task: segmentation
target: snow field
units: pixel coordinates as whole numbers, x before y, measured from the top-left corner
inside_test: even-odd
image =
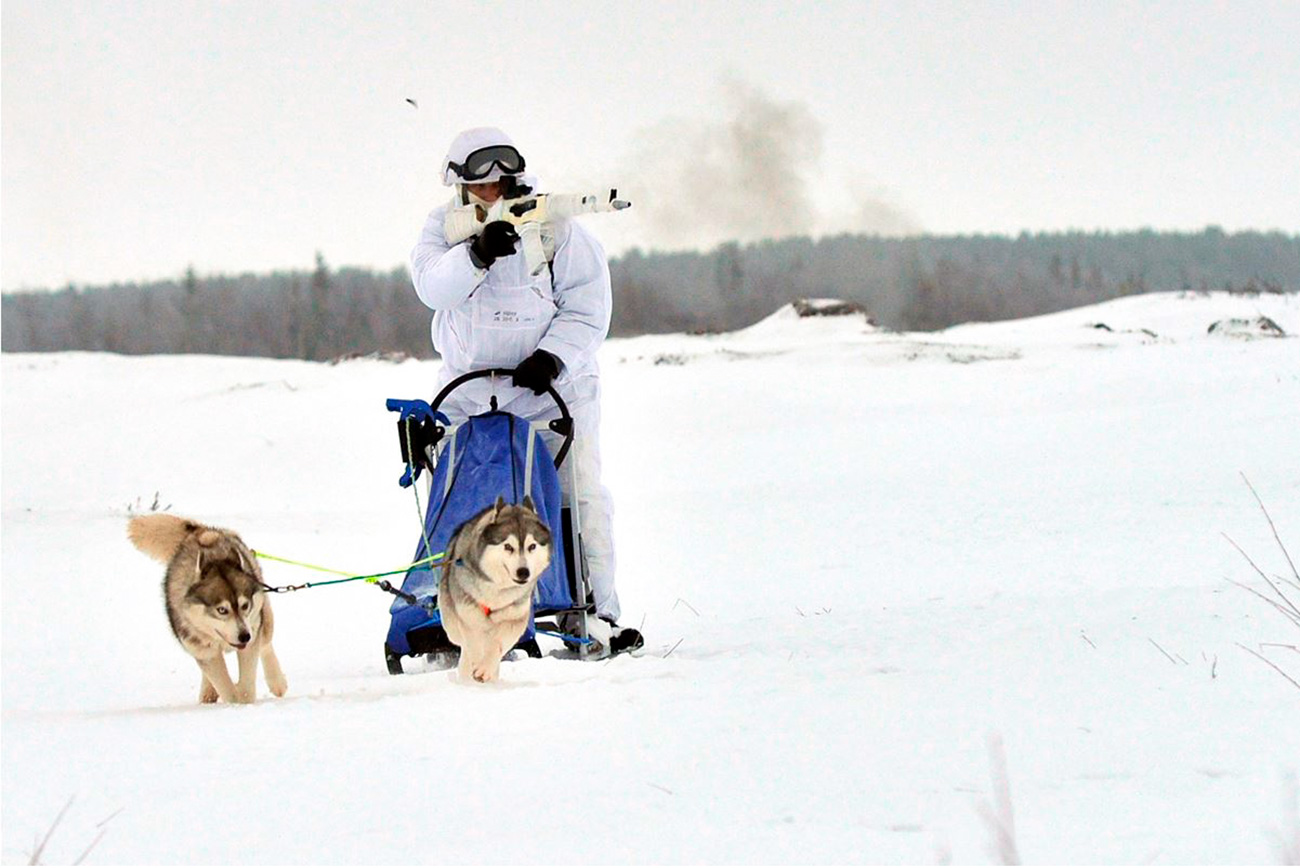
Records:
[[[427,397],[436,363],[355,361],[334,366],[254,359],[5,355],[3,359],[3,861],[23,864],[68,798],[76,798],[45,852],[45,862],[71,861],[101,832],[87,863],[747,863],[996,861],[982,807],[994,803],[988,737],[1004,745],[1020,855],[1028,862],[1205,864],[1276,862],[1288,827],[1286,774],[1300,770],[1299,691],[1236,645],[1296,641],[1289,623],[1225,579],[1259,584],[1225,532],[1271,573],[1287,569],[1241,473],[1258,489],[1295,557],[1300,548],[1300,345],[1293,339],[1243,341],[1205,335],[1213,320],[1261,313],[1300,333],[1300,298],[1152,295],[1020,322],[970,325],[931,335],[879,333],[857,319],[801,320],[785,313],[731,336],[648,336],[606,344],[603,452],[615,504],[624,623],[644,626],[645,654],[596,664],[553,658],[507,662],[499,686],[462,685],[446,671],[388,677],[381,656],[387,597],[359,583],[275,597],[278,648],[290,694],[249,707],[197,706],[198,670],[169,635],[159,593],[161,570],[125,542],[127,508],[152,505],[238,529],[256,549],[357,572],[402,566],[418,534],[417,503],[395,484],[401,469],[385,397]],[[287,565],[263,565],[273,585],[313,578]],[[1283,650],[1268,655],[1295,675]]]

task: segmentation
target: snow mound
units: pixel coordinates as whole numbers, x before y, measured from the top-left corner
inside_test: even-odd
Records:
[[[735,332],[705,335],[650,335],[616,341],[619,362],[676,366],[713,361],[731,361],[794,355],[823,358],[846,352],[881,363],[896,361],[930,361],[959,363],[1018,360],[1028,355],[1053,355],[1064,352],[1110,350],[1206,339],[1205,323],[1241,319],[1265,319],[1285,334],[1300,331],[1300,294],[1247,296],[1224,292],[1207,293],[1179,292],[1123,297],[1094,305],[1016,320],[962,324],[939,332],[896,332],[876,325],[862,308],[836,299],[807,299],[785,306],[755,324]]]
[[[1233,318],[1217,321],[1211,324],[1207,330],[1208,334],[1240,339],[1254,339],[1263,338],[1286,337],[1287,333],[1273,320],[1266,316],[1261,315],[1253,318]]]
[[[847,316],[860,314],[866,316],[870,324],[875,324],[862,306],[854,302],[839,299],[819,298],[807,298],[794,301],[790,306],[799,316],[805,318],[812,317]]]
[[[693,334],[651,335],[617,341],[620,360],[626,362],[648,362],[655,365],[682,365],[704,359],[731,360],[776,356],[807,349],[860,344],[883,332],[859,305],[835,299],[806,299],[784,306],[755,324],[733,332],[699,335]]]
[[[1265,316],[1292,334],[1300,327],[1300,294],[1248,296],[1225,292],[1166,292],[1123,297],[1097,304],[1024,319],[989,323],[970,323],[956,326],[939,333],[949,339],[1001,345],[1007,342],[1022,347],[1040,346],[1109,347],[1143,343],[1202,339],[1206,333],[1206,323],[1222,320]]]
[[[784,305],[772,314],[756,323],[731,334],[738,336],[786,338],[795,336],[806,337],[813,333],[823,336],[831,332],[857,335],[878,330],[877,325],[864,308],[856,303],[837,299],[801,299],[792,303]]]

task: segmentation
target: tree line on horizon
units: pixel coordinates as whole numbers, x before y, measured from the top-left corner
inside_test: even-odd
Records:
[[[1097,303],[1126,295],[1164,291],[1300,292],[1300,236],[1276,232],[1227,233],[1212,226],[1198,233],[1159,232],[1023,233],[1018,236],[927,236],[901,238],[855,235],[723,244],[711,251],[669,253],[630,251],[610,261],[615,310],[610,333],[618,337],[650,333],[730,331],[750,324],[801,298],[836,298],[858,304],[881,326],[906,331],[936,330],[964,322],[1019,318]],[[179,280],[5,293],[0,301],[0,347],[6,352],[98,351],[132,354],[194,353],[320,360],[376,353],[430,357],[429,312],[416,297],[405,265],[386,272],[354,268],[331,269],[319,252],[313,270],[232,275],[197,275],[191,267]]]

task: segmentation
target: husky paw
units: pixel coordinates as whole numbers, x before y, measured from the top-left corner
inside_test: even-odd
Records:
[[[287,679],[282,675],[267,678],[268,688],[273,695],[277,697],[283,697],[287,691]]]
[[[217,702],[219,698],[217,691],[209,685],[205,685],[200,694],[199,701],[202,704],[213,704]]]
[[[491,660],[472,659],[462,654],[457,670],[459,679],[464,682],[471,681],[478,683],[485,683],[495,681],[499,672],[499,667],[493,666]]]
[[[237,687],[232,698],[232,702],[238,704],[252,704],[255,700],[255,689],[244,690]]]

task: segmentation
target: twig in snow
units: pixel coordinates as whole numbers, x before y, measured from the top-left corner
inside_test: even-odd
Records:
[[[1286,596],[1277,583],[1264,572],[1237,543],[1225,533],[1223,535],[1283,602],[1284,606],[1270,600],[1255,592],[1259,596],[1264,599],[1300,626],[1300,608]],[[1278,581],[1292,586],[1300,590],[1300,573],[1298,573],[1289,553],[1279,536],[1271,517],[1259,496],[1243,474],[1243,478],[1263,511],[1275,538],[1293,573],[1294,581],[1278,576]]]
[[[34,849],[27,864],[33,866],[42,864],[41,859],[48,844],[76,798],[75,793],[62,808],[45,834],[44,838],[39,840]],[[107,825],[122,812],[124,808],[119,809],[95,825],[100,831],[91,842],[71,865],[82,865],[85,860],[105,836],[107,832]]]
[[[673,653],[680,644],[684,641],[684,637],[678,640],[663,656],[665,659]]]
[[[699,612],[685,600],[679,597],[674,604],[675,605],[671,608],[675,610],[678,604],[684,605],[694,613],[698,618]]]
[[[1080,630],[1080,637],[1092,647],[1093,649],[1097,649],[1097,647],[1093,641],[1089,638],[1083,630]]]
[[[1288,611],[1292,613],[1300,613],[1300,608],[1288,598],[1275,581],[1262,571],[1237,543],[1228,537],[1225,532],[1224,536],[1243,556],[1247,561],[1286,605]],[[1281,581],[1286,581],[1280,576],[1276,578]]]
[[[1241,583],[1228,579],[1230,583],[1242,589],[1255,596],[1294,622],[1300,627],[1300,611],[1294,612],[1250,587]]]
[[[122,807],[97,824],[97,828],[101,828],[105,826],[125,810],[125,807]]]
[[[1148,636],[1148,641],[1155,647],[1174,665],[1178,665],[1178,661],[1161,647],[1161,646]]]
[[[1296,582],[1296,587],[1300,590],[1300,573],[1281,539],[1274,523],[1262,500],[1243,471],[1241,475],[1263,512],[1275,539],[1283,553],[1292,571],[1292,575]]]
[[[1264,573],[1244,551],[1240,546],[1225,533],[1224,537],[1235,547],[1281,600],[1284,604],[1279,604],[1245,586],[1235,582],[1239,586],[1251,591],[1277,609],[1290,619],[1300,624],[1300,607],[1290,600],[1274,580]]]
[[[1271,661],[1262,655],[1240,643],[1235,644],[1239,647],[1256,657],[1275,670],[1298,689],[1300,689],[1300,684],[1283,670]]]
[[[1300,606],[1283,590],[1283,586],[1292,587],[1300,592],[1300,573],[1281,539],[1274,522],[1259,495],[1243,472],[1242,477],[1263,512],[1275,539],[1292,572],[1292,579],[1278,575],[1270,578],[1227,533],[1222,534],[1268,586],[1276,599],[1238,582],[1228,581],[1251,594],[1285,617],[1295,626],[1300,628]],[[1237,645],[1265,663],[1281,675],[1300,690],[1300,682],[1269,660],[1264,655],[1237,642]],[[1279,643],[1262,644],[1258,647],[1281,647],[1299,651],[1296,646]]]
[[[1001,738],[995,734],[990,734],[987,739],[995,807],[991,807],[986,803],[980,803],[979,808],[981,815],[994,834],[995,842],[994,853],[1004,865],[1021,865],[1018,849],[1005,753]]]
[[[47,845],[76,798],[75,794],[68,799],[68,801],[59,812],[43,838],[39,842],[31,855],[28,865],[34,866],[41,864],[41,858]]]
[[[97,835],[77,859],[73,864],[77,866],[82,865],[91,852],[105,836],[107,832],[107,828],[101,828]]]
[[[107,825],[126,809],[122,807],[98,823],[97,827],[100,831],[92,842],[87,847],[73,864],[76,865],[81,865],[107,833]]]
[[[652,782],[647,782],[647,785],[669,795],[676,795],[673,791],[667,788]]]

